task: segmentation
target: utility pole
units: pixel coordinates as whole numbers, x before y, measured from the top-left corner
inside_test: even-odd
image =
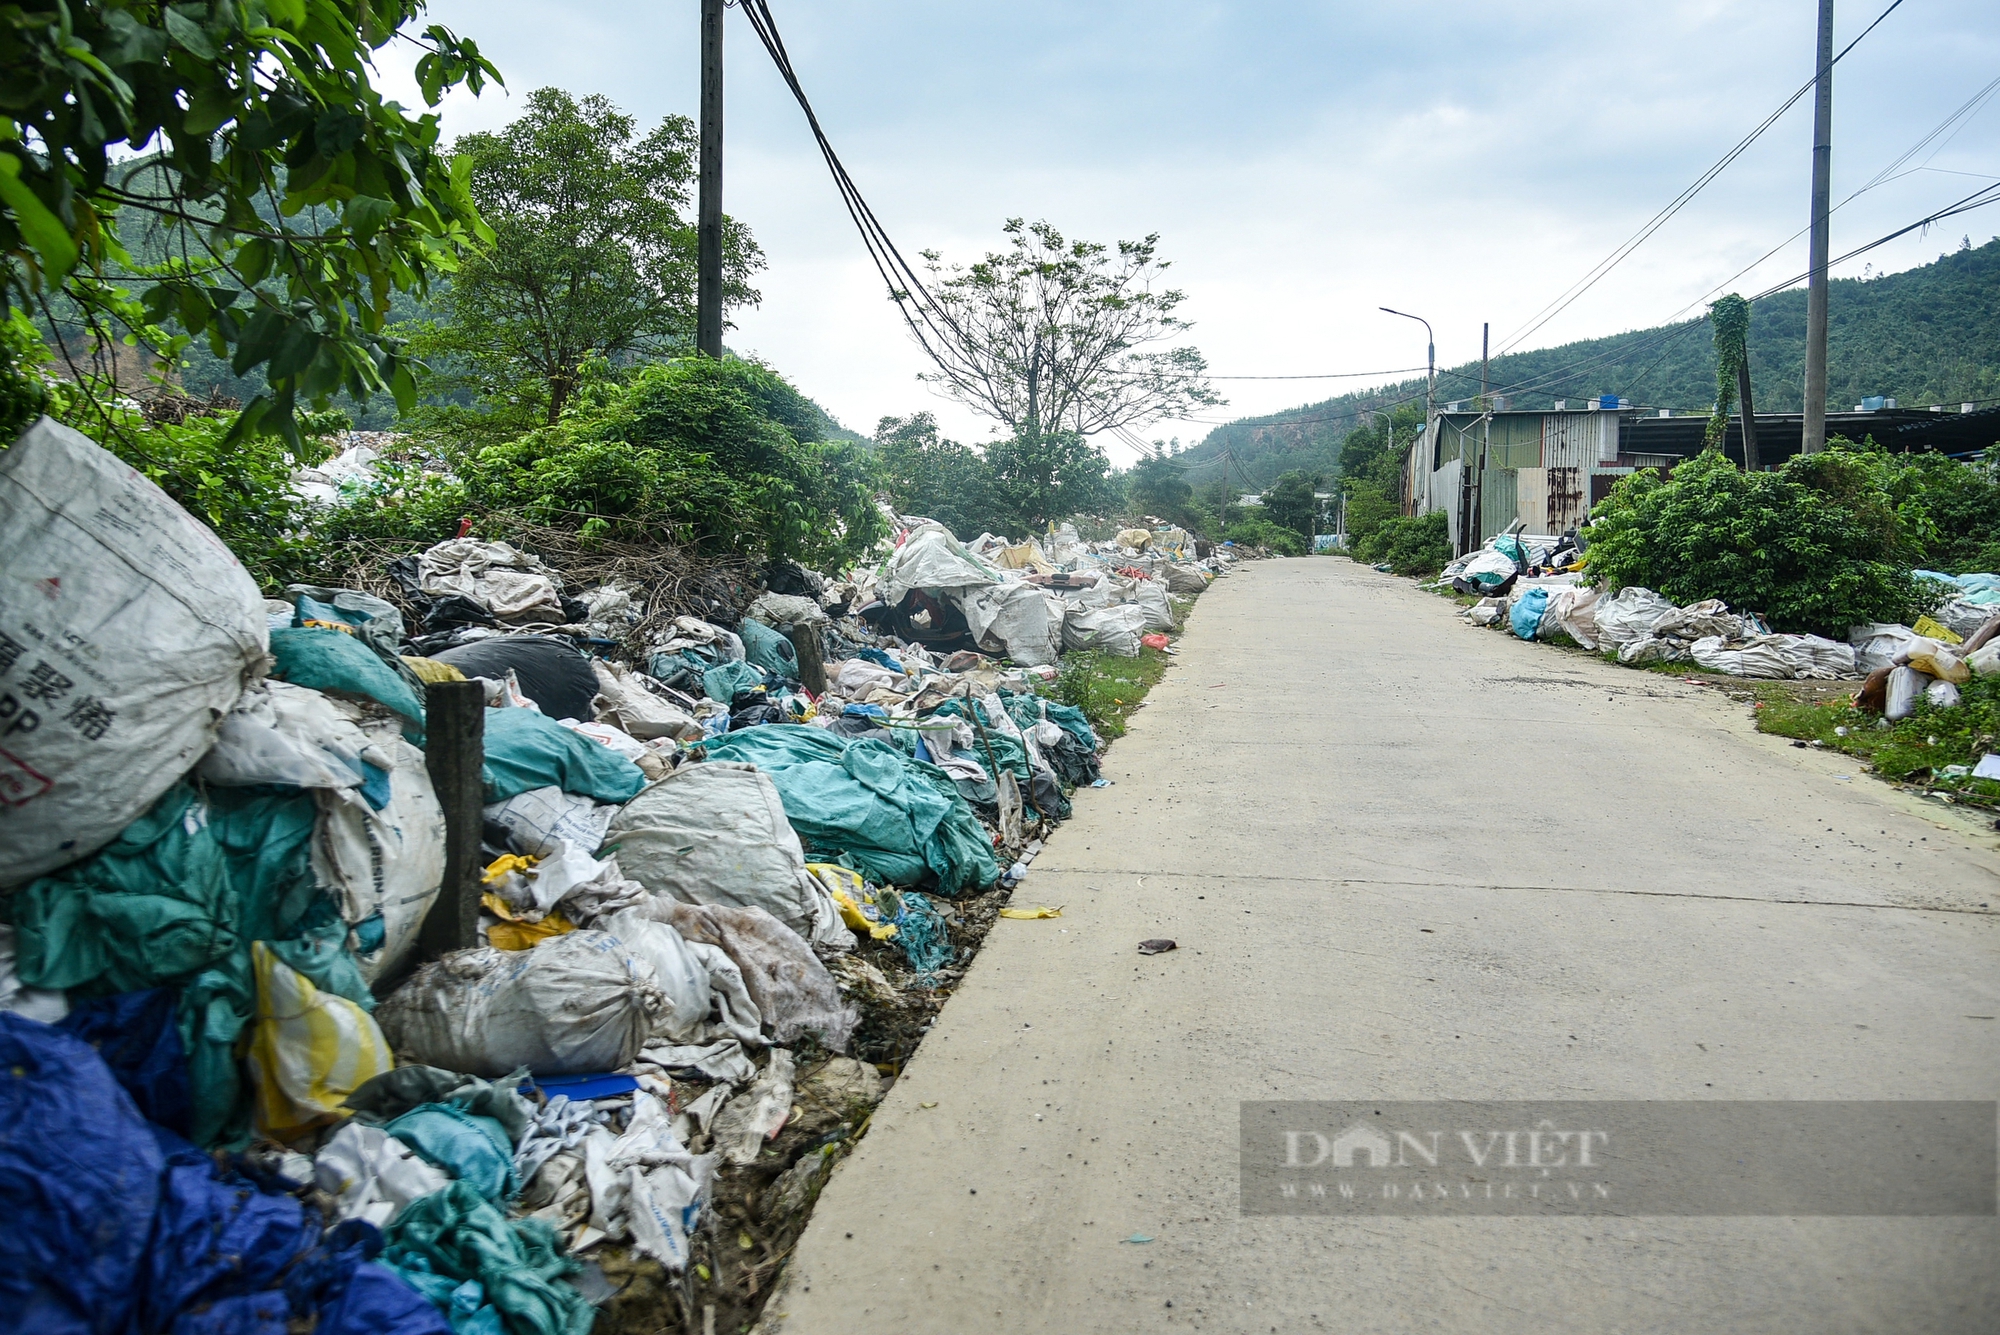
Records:
[[[722,355],[722,165],[723,141],[723,19],[726,0],[701,0],[701,76],[699,146],[697,351],[718,360]]]
[[[1482,322],[1482,409],[1490,409],[1489,345],[1490,333],[1490,322]]]
[[[1746,340],[1745,352],[1737,371],[1744,458],[1744,472],[1749,473],[1758,471],[1760,466],[1759,452],[1757,444],[1750,369],[1748,365]],[[1823,412],[1821,417],[1823,429]]]
[[[1810,454],[1824,449],[1826,436],[1828,299],[1828,260],[1830,245],[1829,201],[1830,185],[1833,15],[1833,0],[1818,0],[1817,81],[1815,103],[1804,405],[1802,451]],[[1744,421],[1749,421],[1747,402]]]

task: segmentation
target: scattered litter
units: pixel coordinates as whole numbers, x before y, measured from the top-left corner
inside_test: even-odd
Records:
[[[1139,943],[1138,952],[1143,955],[1153,955],[1170,951],[1177,949],[1177,943],[1170,939],[1148,939]]]
[[[1122,1243],[1142,1245],[1155,1241],[1155,1237],[1136,1232],[1129,1236],[1120,1240]]]
[[[1028,920],[1053,919],[1062,916],[1062,907],[1039,906],[1034,908],[1017,908],[1009,907],[1000,909],[998,916],[1011,919]]]

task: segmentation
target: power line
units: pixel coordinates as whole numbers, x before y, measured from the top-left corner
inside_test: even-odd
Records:
[[[1818,71],[1758,126],[1636,232],[1582,278],[1530,318],[1530,323],[1503,343],[1499,351],[1503,354],[1512,350],[1579,299],[1673,217],[1772,126],[1818,82]],[[1892,0],[1887,9],[1829,63],[1829,67],[1838,62],[1904,1]]]

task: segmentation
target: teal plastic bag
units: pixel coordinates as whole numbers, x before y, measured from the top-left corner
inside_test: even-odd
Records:
[[[1509,613],[1511,630],[1519,639],[1534,640],[1549,599],[1548,589],[1533,588],[1521,593],[1515,598]]]
[[[563,1277],[580,1269],[582,1264],[564,1253],[558,1233],[544,1221],[528,1218],[510,1220],[504,1210],[483,1198],[469,1182],[454,1181],[443,1189],[409,1204],[384,1233],[385,1248],[380,1259],[433,1299],[445,1298],[465,1281],[478,1281],[486,1301],[499,1311],[510,1335],[588,1335],[597,1313]],[[430,1276],[455,1281],[451,1290],[443,1290]]]
[[[721,663],[702,672],[704,693],[711,699],[726,705],[731,703],[737,692],[767,685],[764,670],[745,660]]]
[[[785,678],[797,678],[796,650],[786,636],[760,623],[746,619],[739,624],[738,633],[744,644],[746,658],[749,663]]]
[[[290,627],[270,631],[270,645],[276,664],[271,673],[273,678],[317,690],[371,699],[421,726],[425,712],[414,688],[359,639],[336,630],[319,627]]]
[[[512,707],[485,710],[485,760],[482,772],[487,803],[499,802],[535,788],[555,786],[570,794],[587,796],[601,802],[623,804],[637,794],[647,783],[644,773],[634,763],[592,739],[570,730],[532,709]]]

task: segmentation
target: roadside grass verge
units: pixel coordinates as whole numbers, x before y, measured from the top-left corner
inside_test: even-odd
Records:
[[[1952,767],[1971,767],[2000,744],[2000,678],[1977,675],[1961,688],[1961,704],[1944,710],[1920,703],[1914,716],[1897,724],[1887,724],[1878,716],[1857,710],[1848,695],[1806,699],[1797,688],[1811,683],[1762,683],[1755,687],[1753,708],[1758,731],[1834,750],[1861,760],[1885,779],[1945,795],[1970,805],[2000,809],[2000,782],[1945,772]]]
[[[1101,740],[1123,737],[1129,716],[1141,706],[1148,691],[1162,679],[1171,660],[1165,652],[1142,647],[1138,659],[1118,657],[1098,651],[1075,652],[1062,657],[1057,678],[1043,689],[1058,702],[1080,709]]]

